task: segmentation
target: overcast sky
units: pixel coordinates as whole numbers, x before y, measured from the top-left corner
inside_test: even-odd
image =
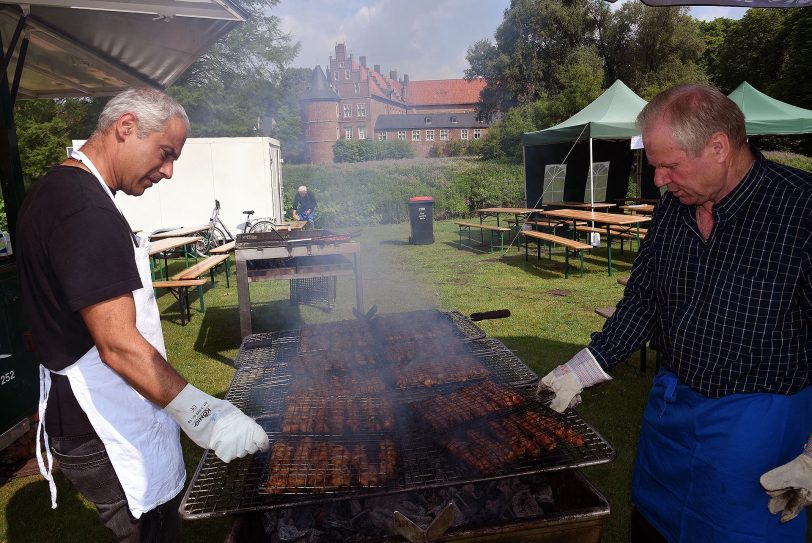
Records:
[[[365,54],[368,67],[379,63],[384,74],[396,69],[400,78],[405,72],[414,80],[461,78],[468,67],[465,57],[467,48],[480,39],[493,40],[494,32],[502,20],[504,10],[510,5],[510,0],[283,0],[271,13],[281,18],[283,30],[290,33],[302,46],[299,54],[292,66],[312,68],[317,64],[326,67],[337,43],[344,43],[356,59]],[[721,17],[740,18],[744,13],[744,8],[692,7],[692,16],[705,20]],[[620,0],[615,6],[630,0]]]

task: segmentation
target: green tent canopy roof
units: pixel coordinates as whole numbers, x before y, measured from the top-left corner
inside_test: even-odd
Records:
[[[573,141],[586,138],[603,139],[628,139],[641,133],[635,124],[635,119],[647,102],[633,92],[622,81],[618,80],[591,103],[567,120],[555,126],[539,131],[524,134],[522,140],[523,146],[528,146]]]
[[[745,116],[747,134],[752,135],[781,134],[799,134],[812,132],[812,111],[791,105],[773,98],[759,91],[746,82],[742,82],[733,92],[728,95],[739,107],[743,112]]]

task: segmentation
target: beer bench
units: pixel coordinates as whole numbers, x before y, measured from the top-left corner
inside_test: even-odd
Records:
[[[637,235],[630,233],[628,229],[616,226],[610,226],[610,230],[612,238],[618,238],[620,241],[621,247],[621,254],[624,249],[624,240],[637,240]],[[604,235],[606,234],[606,228],[592,227],[584,225],[580,225],[575,228],[577,232],[588,233],[596,233]],[[640,240],[644,239],[646,230],[644,229],[640,229]]]
[[[215,282],[215,271],[217,266],[229,259],[229,254],[221,254],[207,257],[206,259],[172,276],[171,280],[177,280],[196,279],[208,272],[210,273],[212,284]],[[227,287],[230,287],[228,272],[226,274]]]
[[[500,250],[504,250],[504,234],[511,232],[511,228],[507,227],[495,226],[484,224],[464,222],[455,221],[454,224],[458,225],[460,238],[459,242],[462,249],[462,238],[463,230],[467,230],[469,241],[472,241],[471,236],[471,229],[479,229],[481,236],[481,244],[485,246],[484,236],[486,231],[489,232],[490,240],[489,246],[492,253],[494,245],[494,237],[498,234]]]
[[[169,280],[153,281],[152,285],[154,289],[165,288],[178,300],[180,307],[182,325],[191,320],[188,299],[188,289],[195,287],[202,290],[202,286],[207,282],[207,279],[199,279],[176,280]],[[202,292],[200,292],[201,307],[203,307],[203,301]]]
[[[199,277],[209,272],[211,276],[211,280],[213,285],[216,267],[229,259],[229,254],[211,256],[200,262],[172,276],[169,281],[153,281],[153,289],[166,288],[178,300],[181,310],[181,324],[191,320],[188,291],[195,286],[198,290],[201,312],[205,312],[205,305],[203,287],[209,280]],[[226,273],[227,286],[229,286],[228,272]]]
[[[544,241],[548,244],[550,259],[552,251],[552,245],[557,244],[564,247],[565,257],[565,267],[564,274],[566,279],[568,276],[570,251],[577,253],[580,259],[580,274],[582,278],[584,272],[583,251],[592,249],[591,245],[560,236],[538,231],[523,230],[518,233],[524,237],[525,247],[525,258],[527,261],[529,252],[528,248],[530,238],[535,239],[537,243],[538,259],[540,259],[541,242]]]

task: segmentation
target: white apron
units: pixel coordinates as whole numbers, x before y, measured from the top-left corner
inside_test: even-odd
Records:
[[[67,376],[79,404],[103,443],[126,496],[131,514],[136,518],[173,498],[182,490],[186,476],[179,436],[179,429],[174,420],[161,409],[142,396],[101,360],[95,345],[72,365],[56,373]],[[166,358],[166,354],[159,314],[152,287],[148,240],[139,237],[138,246],[134,247],[134,257],[143,287],[133,292],[136,312],[136,325],[139,333]],[[51,494],[52,508],[56,508],[56,490],[51,471],[53,461],[44,427],[44,420],[51,380],[49,370],[40,365],[40,395],[37,456],[41,474],[48,480]],[[112,199],[113,195],[92,163],[81,152],[75,151],[72,156],[90,169]],[[39,444],[43,432],[48,466],[44,464]]]

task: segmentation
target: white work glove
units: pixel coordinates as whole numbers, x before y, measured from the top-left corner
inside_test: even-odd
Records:
[[[263,428],[228,401],[215,398],[188,384],[164,409],[179,425],[182,430],[198,445],[207,449],[212,449],[217,456],[225,462],[259,451],[267,451],[269,447],[268,437]]]
[[[557,367],[540,381],[537,388],[538,393],[548,389],[555,394],[550,404],[550,408],[560,413],[568,408],[573,407],[581,403],[580,393],[584,388],[612,379],[602,369],[587,347],[580,351],[568,362]]]
[[[795,518],[803,508],[812,504],[812,434],[808,441],[805,452],[786,464],[773,469],[762,475],[760,479],[761,484],[771,498],[768,504],[770,514],[782,513],[780,521],[784,523]]]

